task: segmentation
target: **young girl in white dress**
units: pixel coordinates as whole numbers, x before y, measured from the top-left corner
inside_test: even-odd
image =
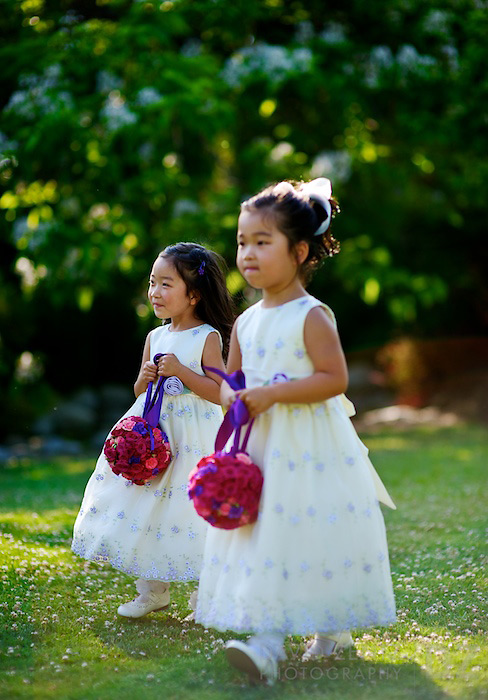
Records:
[[[273,682],[277,676],[277,661],[284,659],[284,635],[314,635],[304,656],[304,661],[352,644],[350,628],[385,625],[396,619],[384,521],[378,500],[395,507],[368,458],[367,450],[359,439],[349,418],[355,410],[343,394],[347,385],[347,369],[331,309],[307,293],[304,284],[322,259],[339,251],[329,229],[331,218],[338,208],[328,180],[323,178],[304,184],[279,183],[243,203],[239,219],[237,265],[249,285],[262,290],[263,298],[239,316],[232,331],[227,372],[243,369],[247,387],[235,393],[224,380],[220,398],[227,409],[239,394],[255,420],[248,445],[249,456],[263,469],[264,483],[257,523],[230,531],[208,528],[195,620],[206,626],[254,635],[246,642],[232,640],[225,649],[230,663],[255,678]]]
[[[145,485],[135,485],[112,471],[102,451],[86,489],[80,511],[75,523],[72,550],[86,559],[107,561],[116,568],[136,578],[137,598],[118,607],[121,616],[138,617],[169,605],[169,582],[199,580],[207,524],[196,513],[187,495],[188,474],[202,456],[213,451],[214,441],[223,416],[219,401],[219,382],[215,374],[207,376],[203,366],[223,367],[222,350],[227,346],[233,319],[232,306],[218,256],[199,244],[180,243],[166,248],[155,261],[150,274],[148,297],[157,318],[164,320],[163,325],[151,331],[146,338],[140,371],[134,386],[136,401],[125,415],[142,415],[147,385],[159,376],[178,378],[180,394],[164,395],[159,424],[168,437],[173,457],[167,469]],[[151,361],[157,353],[164,353],[157,366]]]

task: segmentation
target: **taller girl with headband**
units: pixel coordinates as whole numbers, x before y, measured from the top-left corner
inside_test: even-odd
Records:
[[[134,387],[137,400],[125,415],[142,415],[146,387],[159,376],[167,377],[159,424],[169,438],[173,460],[164,472],[143,486],[134,484],[112,472],[102,452],[87,486],[79,514],[75,523],[72,550],[87,559],[108,561],[116,568],[136,578],[137,598],[118,607],[118,614],[128,617],[139,617],[169,605],[169,582],[198,580],[202,561],[206,523],[197,516],[187,496],[188,475],[200,458],[212,451],[216,434],[223,417],[219,402],[220,381],[213,375],[207,375],[203,367],[208,365],[223,368],[223,352],[227,347],[233,319],[232,306],[218,256],[199,244],[181,243],[167,247],[157,258],[150,273],[148,297],[156,315],[164,324],[149,333],[145,343],[140,371]],[[164,353],[157,366],[152,361],[158,353]]]
[[[263,298],[239,316],[232,331],[227,372],[243,369],[247,388],[234,392],[224,380],[220,393],[225,409],[240,395],[254,420],[248,447],[251,459],[263,469],[264,483],[257,523],[234,530],[208,530],[195,619],[203,625],[252,635],[248,642],[229,641],[226,648],[229,662],[252,677],[273,682],[277,676],[277,662],[284,657],[284,635],[315,635],[304,655],[304,660],[353,644],[349,629],[389,624],[396,619],[384,523],[378,500],[394,507],[349,419],[355,410],[343,394],[347,385],[347,369],[332,310],[306,292],[305,283],[322,260],[340,250],[330,231],[331,218],[339,210],[328,180],[321,178],[305,184],[278,183],[242,204],[237,237],[237,266],[249,285],[262,290]]]

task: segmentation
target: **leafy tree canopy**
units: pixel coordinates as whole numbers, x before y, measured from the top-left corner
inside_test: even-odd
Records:
[[[233,264],[238,203],[274,179],[329,176],[343,211],[333,225],[343,252],[323,267],[310,289],[336,308],[346,349],[383,341],[400,332],[435,335],[481,333],[486,327],[486,226],[488,62],[485,45],[488,17],[484,0],[391,1],[255,0],[173,0],[133,2],[126,0],[3,0],[1,17],[0,212],[1,289],[0,314],[1,371],[5,385],[19,380],[19,360],[44,367],[48,380],[58,389],[107,377],[104,359],[117,347],[112,366],[116,377],[134,376],[134,355],[152,321],[144,299],[144,284],[153,258],[168,242],[193,239],[210,245],[228,259],[230,291],[248,295]],[[74,363],[62,369],[60,360],[69,353]]]

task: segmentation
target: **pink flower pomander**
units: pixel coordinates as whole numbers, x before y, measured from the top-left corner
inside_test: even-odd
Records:
[[[189,476],[188,493],[198,514],[213,526],[223,529],[232,529],[255,522],[257,518],[259,505],[263,482],[263,476],[258,466],[254,464],[247,453],[238,452],[234,455],[223,452],[217,452],[201,459]]]
[[[118,422],[105,442],[103,451],[109,465],[115,474],[120,475],[137,485],[143,485],[167,468],[172,458],[170,447],[167,436],[159,427],[151,428],[144,418],[137,416],[129,416]],[[151,447],[151,431],[153,438],[153,447]]]

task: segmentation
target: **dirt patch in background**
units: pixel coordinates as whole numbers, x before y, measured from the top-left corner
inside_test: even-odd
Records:
[[[488,338],[470,338],[422,341],[402,337],[381,348],[348,355],[350,374],[350,384],[347,395],[355,404],[358,416],[353,420],[359,429],[385,425],[398,427],[422,424],[449,425],[464,421],[488,425]]]

